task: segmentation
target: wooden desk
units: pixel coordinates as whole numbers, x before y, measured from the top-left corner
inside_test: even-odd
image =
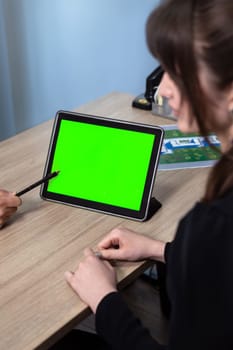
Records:
[[[90,313],[90,311],[67,285],[64,279],[64,270],[73,270],[82,257],[83,249],[87,246],[95,247],[98,241],[115,226],[123,225],[142,233],[166,241],[172,239],[179,219],[193,204],[201,196],[208,169],[204,168],[174,171],[158,172],[155,184],[154,195],[162,202],[163,206],[149,222],[142,223],[40,200],[39,189],[35,189],[23,196],[23,204],[11,222],[0,232],[0,349],[14,350],[26,350],[38,348],[46,348]],[[12,190],[19,190],[35,181],[42,176],[48,148],[53,121],[53,119],[0,143],[0,187]],[[113,93],[101,99],[78,109],[80,112],[160,125],[170,122],[165,119],[156,117],[149,112],[142,111],[131,107],[133,96],[119,93]],[[118,281],[123,285],[128,283],[142,272],[147,266],[142,263],[128,263],[117,266]]]

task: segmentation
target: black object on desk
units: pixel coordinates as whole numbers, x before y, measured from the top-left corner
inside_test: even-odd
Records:
[[[50,173],[57,163],[63,169],[58,181],[43,184],[41,188],[41,197],[46,200],[112,215],[120,216],[139,221],[147,220],[161,207],[161,203],[151,197],[163,140],[164,132],[161,127],[115,119],[66,111],[58,111],[54,123],[44,173]],[[70,139],[76,140],[70,143]],[[69,155],[64,158],[64,154]]]
[[[158,66],[146,79],[146,89],[145,93],[138,96],[133,100],[132,105],[133,107],[145,110],[152,110],[152,105],[155,101],[154,100],[154,96],[159,85],[161,81],[164,71],[161,66]]]
[[[17,195],[18,197],[30,191],[36,187],[44,183],[49,181],[52,178],[58,175],[60,171],[56,171],[52,173],[50,173],[46,176],[44,177],[40,180],[34,183],[20,191],[16,193],[16,197]]]

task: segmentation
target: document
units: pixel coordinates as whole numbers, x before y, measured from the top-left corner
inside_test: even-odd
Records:
[[[212,148],[205,138],[196,133],[188,134],[183,133],[179,131],[176,124],[172,125],[161,125],[165,132],[160,158],[158,170],[171,170],[189,168],[208,167],[212,166],[220,157],[220,142],[215,134],[208,134],[208,141],[216,148]]]

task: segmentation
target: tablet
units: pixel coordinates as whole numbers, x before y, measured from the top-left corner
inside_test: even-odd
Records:
[[[63,111],[58,111],[55,118],[46,162],[44,172],[44,176],[55,171],[59,171],[59,175],[42,185],[40,194],[43,199],[103,213],[141,221],[147,220],[152,203],[157,209],[162,205],[151,197],[160,154],[164,132],[161,127],[119,120],[92,115]]]

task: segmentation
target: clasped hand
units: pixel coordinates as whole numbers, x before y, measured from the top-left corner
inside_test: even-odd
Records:
[[[141,234],[132,231],[125,228],[120,227],[112,230],[98,245],[98,251],[100,258],[96,256],[94,252],[89,248],[84,251],[84,259],[80,263],[74,272],[66,271],[65,276],[66,280],[73,289],[88,306],[89,304],[94,314],[100,301],[108,294],[117,290],[117,286],[116,273],[114,268],[109,261],[114,260],[136,261],[146,259],[151,259],[163,261],[164,248],[165,244],[162,242],[154,240]]]

